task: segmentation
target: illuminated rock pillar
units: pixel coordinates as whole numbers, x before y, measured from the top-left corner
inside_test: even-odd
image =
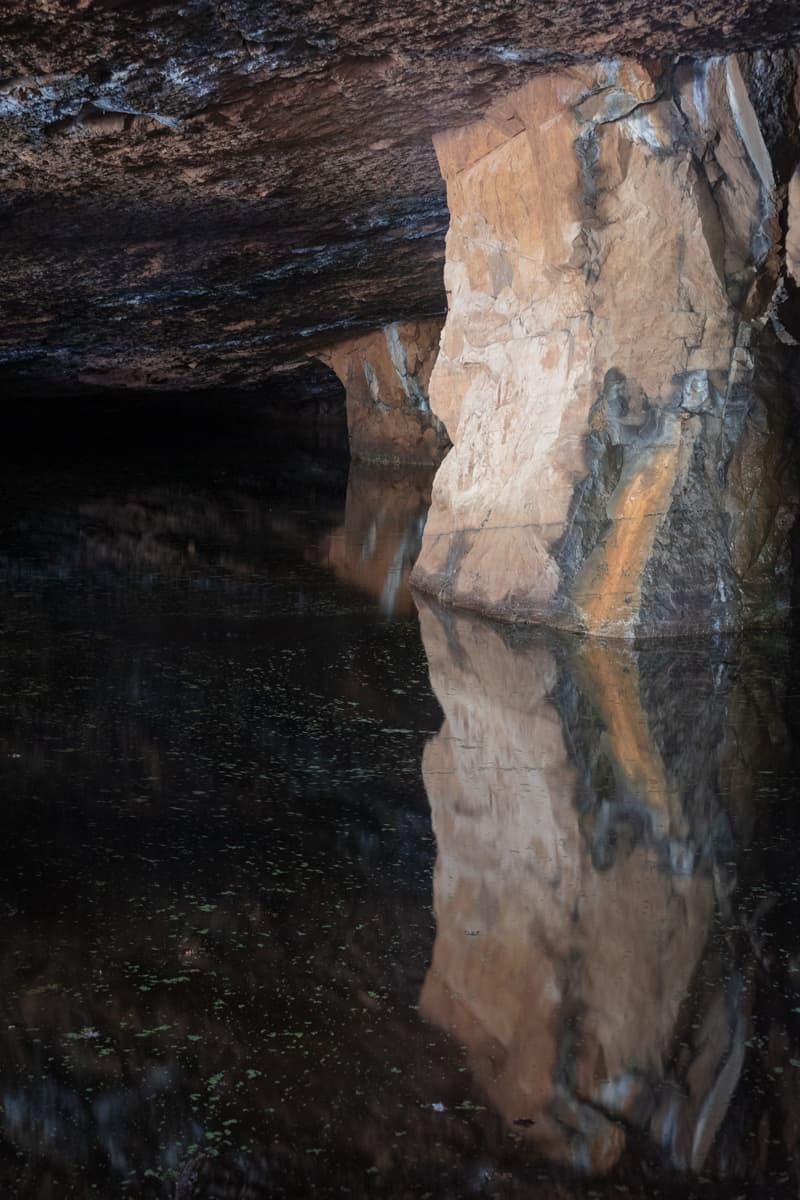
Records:
[[[443,426],[431,409],[428,393],[429,382],[438,350],[442,323],[440,319],[398,322],[338,343],[319,355],[335,372],[345,388],[349,439],[352,458],[363,460],[432,465],[439,463],[449,443]]]
[[[789,314],[794,283],[786,274],[785,212],[796,139],[793,58],[776,56],[768,90],[755,58],[745,56],[661,64],[609,61],[540,76],[494,104],[482,121],[440,134],[435,143],[452,213],[444,267],[449,309],[431,385],[431,406],[446,427],[454,447],[438,472],[421,554],[411,582],[443,601],[514,621],[540,621],[592,633],[623,637],[728,629],[780,620],[790,603],[790,535],[797,507],[788,390],[796,353]]]

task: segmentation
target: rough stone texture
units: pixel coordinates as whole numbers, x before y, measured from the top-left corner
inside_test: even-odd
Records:
[[[650,0],[536,0],[523,6],[508,0],[420,5],[382,0],[366,9],[350,0],[300,0],[290,6],[265,0],[188,0],[182,5],[108,0],[6,2],[0,4],[0,117],[2,194],[0,366],[6,389],[48,390],[96,386],[186,389],[259,385],[272,365],[294,362],[336,334],[444,312],[441,260],[447,214],[430,138],[434,131],[476,118],[497,92],[569,57],[714,51],[785,43],[800,32],[800,11],[783,0],[679,1],[655,9]]]
[[[437,938],[420,1002],[422,1015],[464,1044],[469,1068],[509,1127],[547,1157],[585,1171],[606,1172],[621,1158],[629,1138],[646,1134],[674,1168],[731,1172],[742,1128],[731,1108],[747,1102],[748,1088],[738,1092],[752,996],[729,940],[710,937],[715,909],[734,925],[730,900],[737,883],[736,847],[746,846],[753,831],[758,772],[779,762],[787,732],[778,715],[783,698],[778,663],[786,645],[753,645],[751,658],[727,655],[725,643],[708,640],[678,656],[662,642],[640,650],[618,642],[560,637],[551,631],[513,631],[421,602],[420,618],[432,685],[445,713],[441,730],[426,746],[422,768],[438,849],[434,880]]]
[[[493,106],[485,119],[435,139],[452,215],[445,276],[450,306],[430,396],[455,445],[435,479],[433,504],[413,582],[446,600],[512,620],[543,620],[574,629],[624,636],[729,628],[779,618],[789,604],[789,539],[796,508],[788,374],[794,363],[793,280],[784,278],[786,186],[796,159],[795,63],[791,54],[664,63],[604,62],[539,77]]]
[[[345,388],[350,454],[357,459],[437,465],[449,444],[443,425],[431,411],[428,394],[429,381],[438,351],[442,320],[435,319],[421,322],[397,322],[355,338],[342,341],[318,356],[333,369]]]
[[[787,271],[796,285],[800,282],[800,166],[798,166],[791,177],[788,188],[788,215],[786,245],[786,265]]]

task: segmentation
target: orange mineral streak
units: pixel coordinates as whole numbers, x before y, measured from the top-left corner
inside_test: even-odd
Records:
[[[640,801],[653,815],[655,832],[660,836],[675,835],[685,823],[682,817],[679,797],[670,789],[661,755],[654,742],[641,700],[639,672],[634,655],[626,647],[616,644],[587,642],[582,644],[575,666],[583,687],[595,706],[605,726],[611,757],[626,780],[633,797]]]
[[[626,632],[636,621],[641,600],[642,578],[659,528],[667,514],[680,466],[680,442],[651,449],[634,477],[618,486],[609,506],[612,528],[604,543],[596,547],[579,575],[575,588],[575,601],[582,611],[587,632],[612,635]]]

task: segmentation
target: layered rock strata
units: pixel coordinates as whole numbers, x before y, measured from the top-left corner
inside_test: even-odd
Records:
[[[797,503],[787,379],[796,361],[791,300],[797,287],[786,269],[787,186],[797,154],[794,57],[778,54],[652,64],[613,60],[539,77],[492,107],[484,120],[441,134],[435,141],[451,213],[445,272],[449,309],[431,388],[431,404],[455,445],[439,472],[414,583],[442,599],[511,620],[538,621],[615,637],[741,627],[782,617],[790,601],[790,537]]]
[[[307,351],[395,319],[427,317],[444,311],[441,265],[447,214],[430,134],[480,116],[490,98],[561,62],[611,54],[713,53],[790,43],[800,37],[800,11],[783,0],[675,0],[655,13],[651,0],[596,0],[591,4],[460,0],[424,9],[408,0],[378,0],[367,9],[348,0],[266,4],[261,0],[193,0],[185,4],[0,0],[0,120],[3,220],[0,230],[0,277],[4,311],[0,334],[0,376],[7,391],[38,394],[91,387],[172,390],[261,388],[268,370],[304,362]]]
[[[674,1168],[732,1173],[731,1145],[741,1144],[741,1107],[751,1101],[746,1087],[739,1091],[752,1001],[752,964],[733,955],[734,937],[711,936],[713,929],[746,921],[734,904],[738,852],[752,838],[758,770],[781,761],[780,670],[764,672],[764,646],[748,661],[717,643],[677,657],[666,649],[560,638],[549,630],[524,639],[465,614],[451,614],[423,602],[420,621],[433,684],[445,721],[424,751],[423,772],[438,849],[434,878],[436,942],[419,1004],[422,1015],[465,1045],[467,1063],[487,1101],[515,1133],[548,1158],[586,1172],[606,1173],[620,1160],[630,1140],[646,1135]]]
[[[336,344],[319,355],[335,372],[345,388],[350,454],[357,459],[431,465],[439,462],[449,444],[444,427],[431,410],[428,393],[429,383],[438,350],[442,324],[440,318],[416,322],[397,322]]]

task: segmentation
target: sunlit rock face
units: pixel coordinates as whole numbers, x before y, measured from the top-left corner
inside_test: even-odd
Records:
[[[435,139],[451,212],[445,277],[450,307],[431,387],[431,403],[455,445],[439,472],[415,582],[444,600],[511,620],[546,622],[614,637],[730,628],[779,619],[789,603],[789,537],[797,509],[787,381],[796,361],[790,297],[796,286],[785,270],[786,186],[796,157],[795,58],[779,54],[651,64],[612,60],[539,77],[492,107],[485,119]]]
[[[427,745],[422,767],[438,848],[433,890],[438,935],[420,1002],[422,1014],[465,1045],[469,1068],[510,1129],[547,1157],[585,1172],[606,1172],[623,1157],[630,1138],[645,1134],[673,1168],[734,1172],[752,1169],[734,1154],[741,1105],[754,1100],[740,1080],[755,988],[753,960],[744,967],[736,956],[736,934],[719,935],[720,923],[755,931],[764,915],[732,917],[737,852],[750,840],[755,816],[752,797],[759,769],[780,762],[782,728],[774,679],[740,659],[732,670],[723,646],[686,645],[681,656],[596,641],[570,642],[542,632],[520,641],[485,623],[422,604],[420,621],[434,689],[444,711],[443,729]]]
[[[431,465],[439,462],[449,444],[443,425],[431,411],[428,393],[431,374],[437,355],[442,324],[440,319],[417,322],[396,322],[361,336],[338,343],[319,356],[333,368],[346,390],[347,418],[351,455],[358,459]]]

